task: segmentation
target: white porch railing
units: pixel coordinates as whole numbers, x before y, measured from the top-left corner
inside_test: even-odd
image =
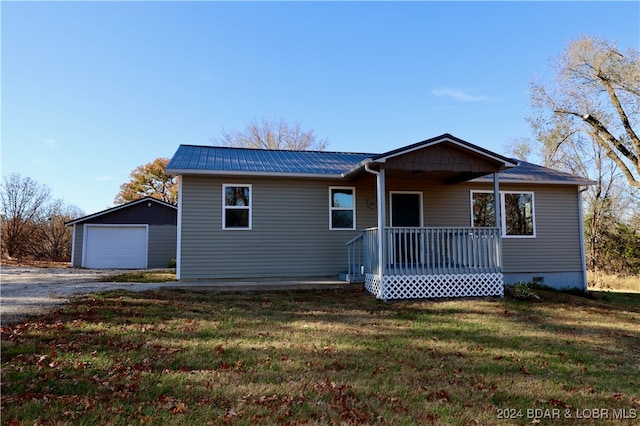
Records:
[[[498,228],[485,228],[465,227],[459,228],[389,227],[384,229],[384,241],[385,249],[383,254],[382,275],[424,275],[490,273],[501,272],[501,242]],[[348,243],[349,261],[349,276],[361,281],[361,274],[379,274],[378,243],[378,228],[370,228],[363,231],[362,235],[355,238]]]
[[[346,278],[346,282],[364,282],[365,277],[364,273],[365,269],[364,264],[365,254],[364,256],[363,235],[362,233],[346,243],[347,247],[348,263],[348,270]]]
[[[498,228],[476,228],[472,227],[456,228],[410,228],[385,228],[385,241],[384,274],[395,275],[415,275],[487,273],[501,272],[500,237]]]

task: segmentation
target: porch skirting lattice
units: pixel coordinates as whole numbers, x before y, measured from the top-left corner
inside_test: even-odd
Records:
[[[503,273],[474,273],[472,274],[448,274],[426,275],[389,275],[365,274],[365,288],[379,299],[387,300],[394,299],[455,297],[486,296],[504,296]]]

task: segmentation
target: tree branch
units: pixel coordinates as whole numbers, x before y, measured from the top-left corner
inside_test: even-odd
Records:
[[[624,128],[626,132],[632,141],[635,148],[637,154],[640,154],[640,139],[631,126],[630,122],[626,113],[623,108],[617,95],[608,78],[604,76],[598,75],[603,83],[610,98],[622,122]],[[636,161],[636,165],[640,166]]]
[[[638,156],[632,152],[609,132],[607,128],[596,118],[589,114],[581,115],[575,112],[567,110],[555,110],[555,113],[572,115],[580,118],[590,126],[594,130],[593,134],[596,140],[605,150],[608,157],[617,164],[630,185],[635,187],[640,188],[640,181],[634,175],[627,165],[612,148],[613,147],[621,154],[628,159],[635,165],[637,170],[640,170],[640,164],[638,160]]]

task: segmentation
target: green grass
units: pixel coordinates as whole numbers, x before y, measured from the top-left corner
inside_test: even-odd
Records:
[[[537,290],[540,299],[529,301],[492,299],[380,302],[361,290],[298,291],[263,293],[223,293],[176,290],[161,290],[142,293],[119,291],[85,297],[43,318],[2,328],[2,424],[155,424],[457,424],[529,424],[535,421],[528,410],[559,410],[560,419],[541,419],[541,424],[576,424],[576,410],[609,409],[609,419],[582,421],[587,424],[633,424],[640,416],[640,294],[605,301]],[[637,418],[617,420],[610,418],[623,412]],[[501,420],[499,414],[516,417]]]
[[[176,275],[174,270],[147,270],[145,271],[137,271],[127,272],[119,274],[109,275],[102,277],[99,281],[106,282],[117,282],[140,283],[154,283],[171,282],[176,281]]]

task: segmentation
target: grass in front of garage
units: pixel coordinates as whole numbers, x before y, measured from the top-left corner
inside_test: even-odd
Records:
[[[176,281],[176,277],[175,270],[169,269],[160,269],[156,270],[134,271],[105,276],[99,280],[105,282],[116,282],[139,283],[150,283],[171,282]]]

